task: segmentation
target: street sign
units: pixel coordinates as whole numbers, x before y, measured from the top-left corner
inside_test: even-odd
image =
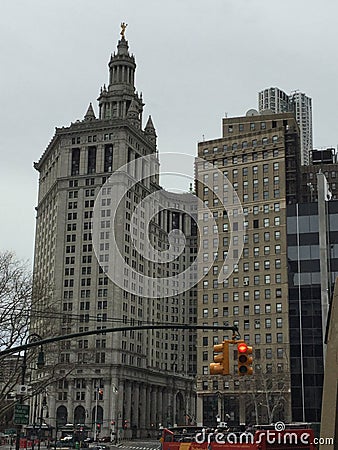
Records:
[[[8,435],[15,435],[17,431],[18,430],[14,429],[10,428],[11,429],[5,429],[4,433]]]
[[[16,404],[14,410],[14,424],[17,425],[28,425],[29,423],[29,405],[20,404]]]

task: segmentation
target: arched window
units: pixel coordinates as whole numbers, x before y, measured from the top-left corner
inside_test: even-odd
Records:
[[[56,421],[57,427],[61,427],[65,425],[67,423],[68,415],[67,409],[66,407],[62,405],[57,408],[56,415]]]

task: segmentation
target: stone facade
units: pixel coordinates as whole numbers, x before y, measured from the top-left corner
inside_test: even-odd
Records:
[[[132,269],[138,269],[140,279],[144,276],[174,275],[184,258],[178,263],[157,264],[148,260],[146,254],[135,250],[133,243],[136,234],[144,245],[143,223],[133,223],[133,211],[144,198],[160,190],[158,175],[158,160],[156,132],[150,116],[144,128],[142,123],[143,99],[135,90],[135,58],[129,54],[128,43],[123,35],[109,63],[109,85],[102,87],[98,98],[99,114],[97,119],[91,103],[84,117],[67,127],[57,128],[54,136],[35,167],[40,175],[37,212],[34,269],[35,277],[50,286],[50,296],[41,301],[39,309],[32,314],[32,330],[46,336],[100,330],[114,326],[152,324],[181,324],[193,322],[191,312],[195,310],[196,295],[170,291],[159,299],[135,294]],[[59,428],[68,423],[87,425],[93,434],[95,425],[99,422],[101,437],[117,431],[123,437],[153,435],[160,425],[186,424],[186,417],[195,417],[194,381],[195,365],[195,334],[190,331],[166,330],[135,331],[106,333],[64,341],[49,347],[46,370],[54,366],[56,382],[48,386],[46,390],[49,414],[48,424]],[[112,282],[96,259],[93,244],[93,213],[95,200],[102,187],[116,170],[126,164],[150,155],[155,168],[154,175],[137,183],[126,193],[116,215],[116,240],[125,263],[120,267],[125,289]],[[161,251],[168,246],[168,232],[186,225],[188,239],[185,254],[189,258],[191,245],[196,245],[196,232],[191,224],[195,220],[170,207],[151,220],[149,236],[153,247]],[[109,240],[111,211],[107,208],[105,220],[101,222],[101,234]]]

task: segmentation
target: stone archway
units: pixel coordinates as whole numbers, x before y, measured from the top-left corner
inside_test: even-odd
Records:
[[[75,408],[74,413],[74,425],[83,424],[85,424],[85,417],[86,419],[85,409],[83,406],[79,405]]]
[[[62,405],[58,407],[56,411],[56,424],[57,428],[64,426],[68,421],[68,413],[67,408],[63,405]]]
[[[176,405],[175,418],[175,422],[178,426],[183,425],[185,425],[185,405],[183,393],[179,392],[176,394]]]

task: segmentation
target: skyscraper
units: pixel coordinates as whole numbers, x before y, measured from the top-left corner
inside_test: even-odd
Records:
[[[262,114],[263,111],[278,113],[291,111],[295,113],[296,120],[300,128],[301,161],[301,165],[308,165],[311,161],[311,152],[313,148],[312,123],[312,99],[305,94],[298,91],[295,91],[288,95],[283,91],[276,87],[260,91],[258,95],[259,110]]]
[[[117,333],[106,333],[101,331],[114,326],[134,326],[148,324],[188,323],[196,300],[193,294],[168,290],[167,295],[159,297],[145,295],[142,286],[147,275],[156,284],[157,277],[176,273],[179,264],[170,262],[160,265],[148,259],[146,243],[147,234],[154,249],[160,251],[168,248],[168,233],[174,229],[185,229],[189,243],[182,256],[181,263],[189,259],[191,245],[196,245],[196,230],[192,219],[181,212],[168,193],[166,197],[167,208],[146,224],[141,211],[139,219],[133,213],[145,197],[159,191],[156,133],[151,117],[143,128],[143,98],[135,90],[135,57],[130,55],[123,25],[116,52],[111,57],[109,63],[109,84],[102,87],[98,99],[99,115],[97,119],[91,103],[82,121],[78,120],[69,126],[57,128],[54,136],[39,160],[34,166],[39,173],[39,180],[34,267],[35,278],[43,281],[50,286],[50,296],[42,301],[37,311],[32,313],[32,329],[44,336],[52,334],[58,335],[99,330],[97,335],[85,336],[55,344],[48,353],[47,368],[53,366],[56,382],[48,386],[47,395],[50,425],[59,429],[67,423],[81,424],[93,432],[98,424],[101,435],[108,435],[124,428],[124,436],[146,436],[154,432],[160,424],[185,423],[186,414],[193,415],[195,408],[194,403],[193,382],[195,341],[192,332],[174,330],[124,331]],[[134,164],[135,170],[113,186],[109,185],[110,176],[126,164]],[[95,222],[95,200],[100,192],[102,204],[99,210],[99,242],[96,249],[93,235]],[[110,279],[104,265],[108,262],[120,271],[122,286]],[[117,264],[117,253],[111,253],[111,237],[113,232],[122,263]],[[147,168],[143,158],[151,157],[154,172],[147,177]],[[115,210],[109,205],[123,189],[120,206]],[[138,171],[144,175],[135,181]]]
[[[207,164],[200,174],[201,178],[214,184],[215,188],[210,189],[198,182],[198,196],[210,210],[210,214],[217,223],[211,230],[206,229],[201,239],[206,265],[212,248],[212,268],[205,275],[198,288],[198,324],[238,325],[243,340],[254,346],[254,376],[238,377],[236,359],[236,346],[230,346],[230,377],[209,376],[209,363],[213,361],[213,345],[232,337],[226,332],[198,331],[198,341],[202,345],[198,347],[197,406],[198,422],[208,426],[216,425],[216,416],[225,421],[225,415],[229,414],[231,423],[270,423],[277,420],[291,420],[290,373],[290,346],[288,326],[288,275],[286,217],[286,205],[298,201],[299,143],[299,128],[292,113],[272,114],[259,114],[251,109],[245,117],[223,118],[223,137],[198,143],[198,154]],[[230,267],[227,261],[238,228],[239,208],[226,211],[234,196],[231,185],[242,205],[244,220],[243,252],[238,262]],[[218,244],[214,239],[213,229],[218,230]],[[199,214],[199,218],[203,223],[204,215]]]

